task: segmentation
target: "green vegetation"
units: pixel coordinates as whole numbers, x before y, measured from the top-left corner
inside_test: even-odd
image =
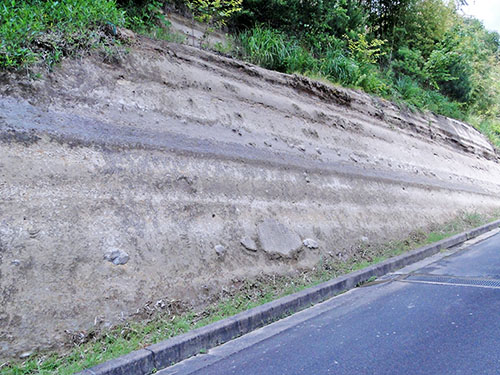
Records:
[[[223,1],[219,0],[185,0],[183,3],[191,13],[193,18],[192,22],[196,21],[205,24],[203,36],[200,42],[200,47],[207,46],[206,40],[209,35],[217,29],[220,29],[226,26],[228,20],[235,14],[241,10],[242,0],[227,0]],[[221,53],[232,51],[226,49],[220,43],[213,48]]]
[[[123,0],[119,2],[118,6],[124,13],[125,18],[124,27],[125,27],[139,34],[147,36],[154,39],[172,41],[181,43],[184,41],[184,37],[170,32],[170,24],[163,11],[163,2],[156,0],[145,0],[138,3],[136,1],[128,0]]]
[[[225,26],[229,18],[241,10],[242,0],[228,0],[224,1],[218,0],[186,0],[185,3],[197,21],[205,24],[209,27],[221,28]]]
[[[478,20],[463,16],[460,11],[463,2],[439,0],[328,0],[307,2],[299,0],[245,0],[241,11],[233,21],[234,27],[241,31],[240,35],[243,58],[267,68],[289,73],[296,73],[317,77],[323,77],[334,83],[363,90],[406,105],[412,109],[422,109],[470,122],[486,135],[496,146],[500,148],[500,48],[500,38],[497,33],[488,31]]]
[[[114,0],[2,0],[0,4],[0,70],[26,70],[35,65],[51,67],[65,56],[72,56],[96,48],[107,55],[122,51],[121,41],[117,37],[119,27],[127,27],[139,33],[160,39],[173,39],[168,30],[169,24],[161,10],[164,3],[152,0],[147,0],[138,4],[132,1],[124,1],[118,5]]]
[[[282,72],[303,74],[346,86],[359,88],[417,109],[422,109],[468,121],[487,136],[496,146],[500,148],[500,36],[496,33],[487,31],[479,21],[462,15],[459,10],[463,2],[448,0],[200,0],[63,0],[1,0],[0,5],[0,70],[29,70],[35,65],[51,67],[65,56],[73,56],[92,49],[104,51],[108,56],[124,49],[118,35],[118,28],[124,27],[156,39],[177,40],[169,31],[169,23],[162,12],[166,3],[188,7],[197,20],[207,23],[207,32],[216,27],[228,26],[235,38],[234,48],[216,44],[216,50],[237,56],[264,67]],[[179,334],[363,267],[478,225],[490,219],[477,215],[464,216],[429,233],[415,232],[406,240],[379,246],[360,245],[350,258],[341,260],[334,257],[322,260],[314,269],[292,276],[261,277],[255,280],[244,280],[200,312],[175,301],[168,301],[147,318],[137,322],[129,322],[110,330],[87,332],[75,338],[75,346],[66,353],[34,356],[21,362],[0,363],[0,373],[5,374],[69,374],[144,346]]]
[[[61,2],[53,0],[46,1],[36,0],[7,0],[0,3],[0,33],[2,37],[0,47],[0,68],[25,68],[34,63],[42,61],[50,65],[60,60],[62,56],[72,54],[78,50],[86,49],[99,45],[113,45],[115,42],[109,38],[105,32],[107,26],[111,27],[122,26],[124,22],[124,14],[117,9],[113,1],[105,0],[68,0]]]
[[[196,310],[178,301],[160,301],[153,306],[146,306],[139,321],[125,323],[110,330],[88,332],[74,337],[74,346],[65,353],[33,356],[23,361],[0,364],[1,375],[56,374],[70,374],[143,347],[208,324],[276,299],[329,280],[340,275],[366,267],[418,247],[434,242],[475,227],[500,217],[500,212],[493,215],[485,216],[473,213],[466,213],[444,225],[436,226],[431,232],[415,231],[406,240],[392,242],[382,245],[359,244],[358,248],[353,250],[353,256],[343,258],[333,255],[321,261],[312,269],[289,276],[263,276],[253,280],[242,280],[236,283],[202,310]]]

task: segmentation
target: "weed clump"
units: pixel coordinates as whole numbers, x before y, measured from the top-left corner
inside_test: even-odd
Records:
[[[123,25],[125,20],[124,12],[116,7],[116,3],[111,0],[67,0],[63,1],[49,0],[9,0],[0,5],[0,34],[2,38],[0,46],[0,69],[25,69],[34,64],[43,63],[50,67],[63,57],[73,55],[78,52],[102,45],[109,47],[117,43],[108,33]]]

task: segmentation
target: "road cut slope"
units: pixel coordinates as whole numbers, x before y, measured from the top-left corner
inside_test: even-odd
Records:
[[[230,284],[261,274],[285,274],[312,267],[323,258],[346,259],[365,242],[378,243],[405,237],[413,230],[449,220],[463,211],[489,212],[500,207],[500,167],[495,150],[480,133],[465,123],[430,114],[415,113],[357,91],[338,88],[305,78],[268,71],[255,66],[182,45],[157,43],[142,38],[119,63],[107,64],[95,57],[69,60],[43,78],[31,82],[6,75],[0,78],[0,358],[60,345],[72,334],[100,325],[111,325],[131,316],[147,303],[174,299],[200,306]]]

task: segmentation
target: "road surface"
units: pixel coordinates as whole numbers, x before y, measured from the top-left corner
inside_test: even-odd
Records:
[[[160,375],[184,374],[209,375],[246,375],[269,374],[277,375],[368,374],[406,374],[459,375],[500,374],[500,233],[446,256],[439,255],[424,265],[410,266],[371,285],[356,289],[230,342],[159,372]]]

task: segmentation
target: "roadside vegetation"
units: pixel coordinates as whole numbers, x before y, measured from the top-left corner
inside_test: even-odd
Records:
[[[0,33],[1,37],[0,52],[0,69],[26,69],[35,64],[42,62],[50,67],[64,56],[70,56],[79,51],[95,47],[108,48],[114,47],[116,42],[105,29],[124,25],[125,21],[124,13],[118,9],[113,1],[105,0],[72,0],[60,1],[50,0],[46,1],[38,0],[5,0],[0,5]]]
[[[381,245],[376,245],[360,242],[349,257],[338,254],[332,254],[321,261],[311,270],[301,271],[289,276],[262,276],[252,280],[243,279],[235,282],[231,287],[214,297],[212,302],[202,309],[196,309],[179,301],[169,300],[161,300],[147,305],[140,311],[136,320],[127,322],[110,330],[99,330],[77,333],[72,336],[73,346],[66,351],[58,354],[39,354],[17,362],[0,363],[0,371],[2,375],[54,374],[67,375],[128,353],[132,351],[186,332],[293,293],[329,280],[338,276],[375,264],[393,256],[399,255],[408,251],[443,239],[494,220],[500,218],[500,212],[487,216],[474,213],[465,213],[444,225],[436,225],[430,233],[419,230],[412,233],[404,240],[391,242]]]
[[[119,29],[124,27],[153,38],[167,40],[176,40],[175,35],[169,32],[169,23],[163,12],[163,2],[157,1],[136,2],[129,0],[124,0],[118,3],[113,0],[4,0],[0,2],[0,70],[25,71],[30,75],[32,67],[46,67],[50,69],[64,57],[75,57],[93,50],[101,52],[104,57],[127,52],[119,35]]]
[[[415,109],[421,109],[470,122],[487,136],[496,146],[500,148],[500,38],[498,33],[489,31],[476,19],[464,16],[461,11],[464,1],[442,0],[328,0],[307,2],[298,0],[245,0],[242,10],[234,20],[234,26],[240,30],[241,54],[245,59],[270,69],[322,78],[343,86],[358,88]]]
[[[230,32],[235,43],[223,52],[273,70],[304,75],[355,88],[389,99],[413,109],[422,109],[470,122],[500,148],[500,36],[489,31],[477,20],[463,16],[460,10],[463,1],[441,0],[315,0],[120,0],[1,0],[0,5],[0,70],[24,72],[34,78],[44,69],[51,69],[65,57],[74,57],[93,51],[100,53],[106,61],[127,52],[127,42],[119,36],[120,27],[153,38],[181,42],[182,38],[171,32],[164,11],[166,5],[190,12],[196,20],[205,22],[207,35],[216,28],[224,27]],[[352,257],[333,256],[326,258],[313,269],[291,276],[261,277],[254,280],[242,280],[218,296],[201,311],[177,301],[163,301],[143,309],[141,318],[109,330],[97,330],[74,335],[72,348],[61,354],[39,354],[17,362],[0,362],[0,373],[5,375],[36,374],[70,374],[139,348],[185,332],[338,276],[482,224],[493,218],[472,214],[465,214],[456,220],[429,233],[415,232],[406,240],[378,246],[360,243]]]
[[[427,110],[471,123],[500,148],[500,38],[498,33],[489,31],[476,19],[464,16],[461,9],[466,0],[323,0],[313,1],[291,0],[5,0],[0,3],[0,70],[30,70],[35,65],[51,68],[65,56],[74,56],[92,50],[99,50],[108,61],[128,50],[116,31],[123,27],[153,38],[181,42],[184,38],[169,31],[169,23],[163,10],[176,8],[206,25],[205,34],[221,28],[229,29],[233,42],[229,47],[215,45],[215,49],[273,70],[304,75],[325,80],[344,86],[358,88],[414,109]]]

